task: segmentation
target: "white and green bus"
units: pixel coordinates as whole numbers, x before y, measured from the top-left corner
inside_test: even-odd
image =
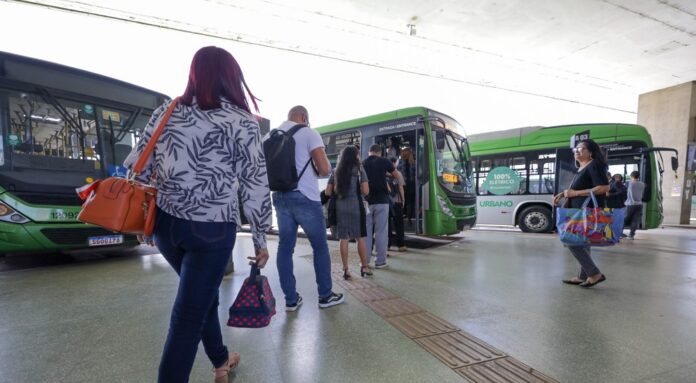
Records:
[[[588,137],[597,142],[606,152],[611,174],[620,174],[627,178],[632,171],[639,171],[641,180],[648,185],[643,197],[643,216],[642,229],[657,228],[663,220],[662,197],[662,175],[663,171],[662,150],[677,153],[675,149],[653,147],[652,138],[643,126],[628,124],[580,124],[549,127],[531,127],[479,134],[470,136],[470,144],[472,155],[473,180],[478,200],[478,223],[492,225],[515,225],[525,232],[546,232],[554,230],[552,202],[553,195],[567,188],[576,170],[574,158],[570,147],[571,137]],[[676,157],[672,157],[671,167],[676,170]]]

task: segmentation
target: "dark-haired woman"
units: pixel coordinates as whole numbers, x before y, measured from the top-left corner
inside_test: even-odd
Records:
[[[593,192],[600,208],[605,206],[605,196],[609,190],[608,181],[606,176],[608,167],[600,148],[593,140],[589,139],[579,142],[574,149],[575,160],[579,167],[578,172],[568,188],[554,197],[554,203],[556,206],[563,197],[568,198],[571,208],[581,208],[587,197]],[[580,265],[580,271],[578,276],[563,281],[563,283],[589,288],[607,279],[597,267],[591,257],[591,248],[587,246],[567,246]],[[589,207],[595,207],[591,200]]]
[[[268,259],[265,232],[270,228],[271,206],[259,126],[249,107],[244,88],[257,109],[255,99],[246,85],[240,67],[232,55],[223,49],[211,46],[200,49],[194,56],[191,64],[188,84],[165,127],[143,172],[136,177],[140,180],[154,182],[157,187],[157,218],[154,235],[154,243],[180,278],[159,370],[158,382],[169,383],[188,382],[200,341],[212,364],[215,382],[228,382],[228,372],[240,362],[239,353],[230,353],[223,343],[218,315],[218,290],[236,239],[236,229],[239,224],[238,204],[242,203],[246,217],[251,224],[256,257],[248,257],[263,268]],[[130,169],[142,152],[168,106],[168,102],[154,112],[141,140],[126,159],[124,165]],[[146,243],[153,244],[153,238],[145,238]],[[238,202],[238,188],[242,198]]]
[[[361,265],[361,276],[372,275],[367,262],[367,252],[365,239],[366,235],[366,217],[362,197],[369,194],[369,187],[367,175],[362,166],[357,148],[349,145],[343,149],[336,169],[329,179],[325,192],[326,196],[336,195],[336,217],[337,221],[336,232],[339,242],[341,258],[343,266],[345,279],[350,279],[351,275],[348,268],[348,242],[352,239],[356,239]]]

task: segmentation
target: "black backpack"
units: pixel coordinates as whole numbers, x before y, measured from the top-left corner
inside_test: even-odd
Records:
[[[271,131],[268,139],[263,142],[263,148],[265,156],[269,187],[271,191],[291,191],[297,189],[298,182],[311,162],[311,157],[298,176],[295,164],[295,141],[293,137],[295,133],[307,125],[297,124],[286,132],[279,129],[275,129]]]

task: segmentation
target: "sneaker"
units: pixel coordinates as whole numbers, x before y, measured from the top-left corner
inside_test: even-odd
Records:
[[[624,238],[629,237],[627,235],[622,233],[621,236],[621,238]]]
[[[377,269],[381,269],[389,267],[387,266],[389,265],[385,262],[386,263],[379,264],[375,264],[374,268]]]
[[[632,240],[634,240],[634,236],[628,236],[627,239]]]
[[[344,295],[340,293],[338,294],[332,292],[330,295],[324,298],[320,298],[318,304],[320,308],[327,308],[340,304],[344,302]]]
[[[286,304],[286,311],[289,312],[293,312],[295,311],[302,305],[303,301],[302,297],[298,294],[298,298],[296,302],[293,304]]]

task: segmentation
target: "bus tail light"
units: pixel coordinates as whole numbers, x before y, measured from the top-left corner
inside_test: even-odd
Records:
[[[29,219],[17,212],[9,206],[4,203],[0,200],[0,221],[15,223],[24,223],[29,222]]]

